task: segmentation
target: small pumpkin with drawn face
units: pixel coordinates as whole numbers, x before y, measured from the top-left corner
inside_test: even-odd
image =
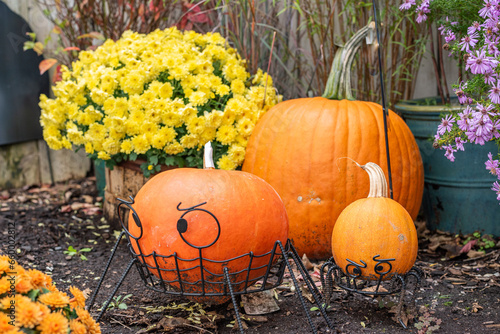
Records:
[[[134,222],[133,211],[129,216],[129,231],[132,236],[130,240],[133,250],[154,275],[160,278],[167,284],[186,293],[199,294],[203,291],[210,293],[224,293],[224,267],[228,268],[229,273],[244,272],[233,276],[234,290],[240,291],[245,288],[245,281],[254,284],[272,261],[269,254],[279,239],[285,245],[288,238],[288,219],[283,202],[275,190],[261,178],[247,172],[219,170],[209,167],[214,165],[210,158],[205,155],[207,162],[204,169],[182,168],[167,171],[157,174],[140,189],[132,206],[140,220],[141,228]],[[230,298],[204,297],[194,300],[212,303],[221,303]],[[247,256],[230,261],[226,261],[252,252],[252,257]],[[203,267],[199,264],[203,257]],[[246,270],[251,265],[251,271]],[[142,258],[139,254],[147,255]],[[157,255],[155,260],[153,252]]]
[[[370,178],[370,191],[367,198],[357,200],[345,208],[340,215],[335,224],[332,235],[332,251],[335,262],[347,275],[367,280],[390,280],[395,274],[404,275],[413,267],[416,259],[418,248],[417,232],[412,218],[402,205],[387,197],[387,185],[384,173],[378,165],[370,162],[363,166],[357,165],[366,170]]]

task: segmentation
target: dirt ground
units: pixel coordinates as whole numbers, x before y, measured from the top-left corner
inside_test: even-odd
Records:
[[[335,287],[327,314],[335,328],[329,329],[317,308],[308,299],[307,290],[304,294],[317,333],[500,333],[500,241],[486,236],[458,236],[429,231],[419,222],[419,253],[416,264],[425,274],[415,294],[416,306],[405,314],[409,317],[406,330],[393,319],[397,296],[378,298],[367,297]],[[15,221],[18,261],[25,267],[36,268],[51,275],[58,288],[64,291],[72,284],[89,293],[95,289],[118,233],[112,230],[102,216],[102,198],[97,197],[94,178],[90,178],[53,185],[34,186],[0,192],[0,241],[4,247],[7,243],[7,224]],[[146,289],[136,270],[133,268],[118,291],[114,301],[100,322],[103,333],[236,333],[234,308],[230,302],[217,306],[208,306],[173,297]],[[311,333],[305,313],[287,275],[283,284],[271,294],[280,309],[272,313],[252,316],[245,315],[245,309],[240,307],[247,333]],[[130,259],[125,240],[122,241],[92,311],[95,316],[111,292]],[[311,276],[319,284],[318,274],[321,263],[308,264]]]

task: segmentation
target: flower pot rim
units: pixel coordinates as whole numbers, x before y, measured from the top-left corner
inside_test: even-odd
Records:
[[[431,97],[422,98],[407,100],[399,101],[395,106],[396,111],[403,113],[413,112],[420,113],[432,113],[439,114],[446,113],[452,111],[459,111],[465,108],[458,103],[458,97],[451,97],[451,105],[429,105],[419,104],[422,102],[431,99],[435,100],[438,102],[442,99],[436,95]]]

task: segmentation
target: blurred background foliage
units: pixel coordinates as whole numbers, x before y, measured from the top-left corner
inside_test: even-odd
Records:
[[[53,48],[41,47],[43,51],[69,67],[80,51],[94,48],[108,38],[117,40],[126,29],[144,33],[174,25],[181,29],[192,30],[203,33],[210,32],[220,32],[227,40],[229,45],[237,49],[247,62],[249,73],[256,73],[257,68],[268,69],[280,94],[286,99],[322,95],[336,50],[358,30],[373,20],[373,7],[372,1],[334,0],[116,0],[35,0],[55,26],[51,34],[42,44],[46,46],[52,41]],[[392,105],[400,100],[411,98],[414,92],[416,77],[428,38],[428,30],[417,24],[412,17],[416,13],[403,13],[398,8],[403,1],[391,0],[377,1],[382,54],[387,100]],[[353,69],[353,90],[358,100],[381,102],[378,59],[375,45],[361,48]]]

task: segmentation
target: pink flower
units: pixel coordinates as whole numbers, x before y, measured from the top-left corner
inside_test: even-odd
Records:
[[[488,161],[485,162],[486,168],[492,175],[494,175],[498,176],[500,173],[499,165],[499,161],[497,160],[493,160],[491,151],[488,154]]]
[[[400,5],[399,10],[401,11],[405,10],[409,10],[413,5],[417,5],[416,4],[415,0],[404,0],[404,3]]]
[[[461,52],[462,51],[470,52],[470,49],[475,47],[474,46],[477,44],[478,40],[478,36],[479,37],[477,32],[476,32],[471,35],[467,35],[460,40],[462,41],[458,44],[462,46],[461,48]]]

